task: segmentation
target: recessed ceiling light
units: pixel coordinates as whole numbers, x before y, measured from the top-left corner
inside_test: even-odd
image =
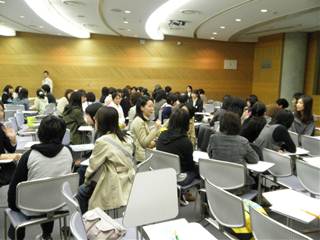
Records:
[[[0,0],[0,4],[5,4],[6,2],[2,0]]]
[[[220,26],[221,29],[225,29],[225,26]]]
[[[237,22],[241,22],[243,20],[239,18],[238,18],[234,20]]]
[[[266,9],[261,9],[260,12],[265,13],[269,11]]]
[[[42,28],[40,29],[45,28],[43,26],[39,26],[39,28]]]
[[[128,29],[126,30],[130,32],[131,30],[132,29]]]
[[[127,21],[123,21],[124,24],[128,24],[130,22]]]
[[[132,12],[129,10],[124,10],[124,13],[129,14]]]
[[[211,33],[214,35],[215,35],[219,34],[216,32]]]
[[[214,37],[209,38],[213,40],[216,38]]]
[[[24,18],[26,16],[21,15],[20,18]]]

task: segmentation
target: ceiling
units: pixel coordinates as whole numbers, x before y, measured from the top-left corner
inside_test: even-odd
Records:
[[[165,35],[225,41],[237,41],[252,42],[257,41],[258,37],[284,32],[311,32],[320,30],[320,0],[189,0],[181,7],[169,15],[160,25],[160,29]],[[81,25],[91,33],[96,34],[123,36],[149,39],[145,29],[145,23],[150,15],[168,0],[50,0],[41,0],[47,1],[62,15]],[[30,9],[24,0],[0,0],[0,24],[15,29],[16,31],[68,36],[69,35],[57,29],[46,22]],[[268,11],[263,13],[260,9],[265,9]]]

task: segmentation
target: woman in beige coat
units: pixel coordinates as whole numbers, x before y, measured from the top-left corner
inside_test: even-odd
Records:
[[[96,114],[96,128],[101,137],[97,139],[91,156],[89,160],[89,165],[86,171],[85,178],[85,183],[80,188],[78,197],[82,212],[86,211],[87,204],[85,199],[82,196],[83,190],[87,187],[93,191],[89,201],[89,210],[98,207],[104,210],[108,210],[126,206],[132,185],[135,173],[134,167],[132,159],[133,153],[133,142],[130,137],[120,130],[118,123],[118,112],[114,108],[105,106],[100,108]]]
[[[145,148],[155,148],[155,140],[159,133],[160,132],[161,122],[160,120],[157,120],[152,128],[150,126],[150,122],[149,118],[150,118],[154,111],[154,106],[153,102],[148,96],[143,96],[138,99],[136,106],[136,116],[133,121],[130,129],[133,136],[136,149],[135,154],[135,158],[137,162],[141,162],[145,160]]]

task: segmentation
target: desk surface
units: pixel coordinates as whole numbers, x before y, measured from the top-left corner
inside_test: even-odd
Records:
[[[299,192],[289,189],[280,190],[276,191],[263,193],[263,195],[266,199],[272,206],[270,209],[278,213],[304,223],[309,223],[314,220],[316,216],[320,216],[320,199],[313,198],[309,196]]]
[[[90,132],[94,130],[92,126],[80,126],[78,129],[78,131],[86,131]]]
[[[198,223],[189,223],[184,219],[177,219],[175,220],[169,221],[161,223],[144,226],[143,229],[148,236],[149,240],[177,240],[175,239],[184,240],[199,240],[197,239],[206,240],[215,240],[217,239],[202,226]]]
[[[89,151],[93,150],[94,146],[94,144],[79,144],[77,145],[70,145],[71,149],[75,152],[80,152]]]
[[[303,160],[313,166],[320,168],[320,157],[303,157]]]
[[[193,159],[195,163],[198,163],[199,162],[199,158],[205,159],[209,159],[208,153],[206,152],[198,151],[194,151],[193,154]]]
[[[247,168],[248,169],[250,170],[258,173],[262,173],[266,171],[273,166],[274,166],[274,163],[267,162],[263,161],[259,161],[258,163],[254,164],[246,164]]]
[[[296,151],[295,153],[285,152],[282,154],[290,156],[299,155],[305,155],[309,154],[309,151],[300,147],[298,147],[297,146]]]

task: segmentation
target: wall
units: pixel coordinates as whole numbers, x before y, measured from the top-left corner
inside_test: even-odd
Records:
[[[317,69],[318,61],[320,61],[319,56],[317,56],[317,52],[319,52],[318,45],[319,47],[320,36],[320,32],[314,32],[316,33],[309,34],[308,45],[308,50],[306,67],[305,76],[305,84],[304,89],[306,94],[310,95],[313,97],[314,103],[313,110],[315,114],[320,115],[320,95],[314,95],[315,91],[314,92],[315,88],[316,84],[315,84],[317,73]],[[320,126],[320,117],[316,125]]]
[[[305,71],[307,51],[307,33],[297,32],[299,33],[286,33],[285,35],[283,51],[282,63],[281,84],[280,97],[288,99],[288,100],[292,98],[293,94],[297,92],[303,92],[304,90]]]
[[[42,73],[45,69],[49,71],[54,82],[54,94],[61,97],[65,89],[69,88],[76,89],[82,88],[93,91],[100,96],[100,90],[102,86],[124,87],[125,85],[142,86],[152,89],[157,82],[164,86],[171,85],[174,90],[185,91],[185,86],[190,84],[197,88],[204,88],[209,98],[220,99],[227,93],[244,97],[251,93],[253,67],[252,67],[254,47],[252,43],[235,43],[177,38],[168,38],[164,41],[147,41],[141,45],[138,39],[130,38],[93,35],[91,39],[78,39],[35,34],[19,33],[17,37],[10,38],[0,37],[0,84],[1,90],[5,84],[9,83],[15,86],[22,85],[28,88],[32,96],[41,83]],[[238,70],[223,70],[224,59],[238,59]],[[181,41],[182,45],[178,46],[176,41]]]
[[[283,44],[283,34],[279,34],[261,38],[259,40],[255,45],[254,58],[253,80],[252,89],[252,93],[257,95],[261,101],[267,104],[272,103],[278,98],[280,93],[281,71],[282,62]]]

